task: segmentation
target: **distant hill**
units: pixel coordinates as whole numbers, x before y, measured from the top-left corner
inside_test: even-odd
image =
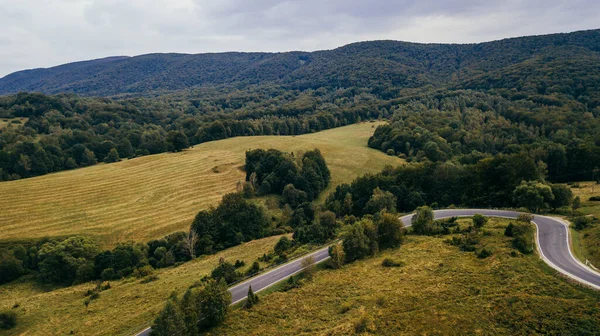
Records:
[[[466,88],[523,87],[531,86],[541,89],[554,83],[541,83],[541,77],[548,77],[547,66],[560,67],[577,82],[579,75],[590,78],[589,73],[600,74],[600,29],[569,33],[513,38],[477,44],[423,44],[394,41],[377,41],[353,43],[336,49],[312,52],[261,53],[151,54],[132,57],[114,57],[66,64],[50,68],[19,71],[0,79],[0,94],[9,94],[24,91],[40,92],[50,94],[66,92],[84,95],[110,96],[122,94],[142,94],[156,92],[182,90],[202,86],[229,84],[243,85],[272,83],[293,88],[392,86],[397,87],[418,87],[430,84],[436,86],[457,86]],[[562,85],[561,73],[550,71],[555,85]],[[597,86],[598,80],[582,80],[582,86]]]

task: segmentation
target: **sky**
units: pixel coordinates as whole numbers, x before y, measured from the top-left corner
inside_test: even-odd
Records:
[[[233,51],[267,51],[271,52],[297,50],[310,51],[334,48],[357,41],[388,39],[417,42],[466,43],[489,41],[503,38],[600,28],[600,0],[489,0],[485,1],[465,0],[227,0],[0,0],[0,77],[19,70],[52,66],[70,62],[119,55],[131,56],[149,53],[166,52],[193,53]]]

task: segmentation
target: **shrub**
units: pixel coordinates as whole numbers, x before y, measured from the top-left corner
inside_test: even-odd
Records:
[[[146,284],[155,281],[159,280],[159,276],[154,274],[153,274],[143,278],[140,282],[140,284]]]
[[[473,221],[474,226],[479,229],[483,227],[488,221],[488,217],[484,216],[480,214],[475,214],[472,219]]]
[[[377,223],[378,239],[378,243],[381,248],[394,248],[400,246],[403,240],[404,236],[404,230],[403,225],[398,216],[389,213],[385,213]]]
[[[521,252],[527,254],[534,252],[533,230],[532,224],[528,223],[521,222],[514,225],[512,230],[513,236],[513,246]]]
[[[511,224],[510,222],[506,228],[505,227],[504,235],[508,237],[513,237],[513,233],[514,225],[511,221]]]
[[[285,252],[290,249],[292,244],[291,243],[290,239],[284,236],[285,237],[281,237],[277,243],[274,248],[275,253],[279,255],[283,254]]]
[[[4,312],[0,312],[0,329],[6,329],[4,330],[10,329],[15,327],[17,323],[17,317],[15,312],[11,311],[2,311]]]
[[[600,201],[600,196],[593,196],[589,198],[589,201]]]
[[[142,267],[141,267],[134,270],[133,275],[135,277],[139,279],[150,275],[154,272],[154,270],[151,266],[147,265]]]
[[[290,277],[289,277],[282,289],[283,292],[288,291],[295,288],[299,288],[301,285],[301,284],[298,278],[293,276],[292,276]]]
[[[108,281],[106,280],[111,280],[115,279],[116,276],[113,268],[107,268],[102,271],[101,276],[102,280]]]
[[[18,259],[9,251],[3,250],[5,251],[0,251],[0,284],[6,283],[12,281],[20,276],[25,273],[22,261]]]
[[[230,284],[238,280],[241,276],[236,270],[235,266],[228,262],[224,261],[219,264],[211,273],[211,277],[217,281],[221,279],[225,280],[226,284]]]
[[[572,221],[576,230],[580,230],[584,229],[590,225],[592,221],[591,218],[584,216],[579,216],[572,218]]]
[[[246,302],[245,300],[244,308],[249,309],[251,308],[259,302],[259,298],[258,297],[253,291],[251,286],[249,286],[247,297]]]
[[[382,262],[381,266],[382,265],[384,267],[401,267],[405,265],[405,263],[400,261],[396,261],[390,258],[385,258]]]
[[[240,260],[236,260],[234,266],[236,269],[239,268],[240,268],[246,265],[246,263],[245,262]]]
[[[329,263],[330,267],[337,269],[342,268],[345,261],[345,254],[342,246],[338,244],[337,244],[330,246],[328,250],[330,258]]]
[[[246,271],[246,275],[253,275],[258,273],[259,271],[260,273],[260,266],[259,262],[255,261],[254,261],[250,268]]]
[[[492,252],[489,250],[485,248],[482,248],[477,255],[478,258],[483,259],[484,259],[492,255]]]

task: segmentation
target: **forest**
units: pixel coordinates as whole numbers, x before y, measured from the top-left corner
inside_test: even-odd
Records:
[[[425,160],[470,163],[501,153],[511,154],[523,151],[546,164],[550,181],[589,180],[600,163],[600,120],[600,29],[563,34],[523,37],[470,45],[435,45],[387,41],[361,42],[331,50],[311,53],[253,54],[238,53],[187,55],[148,55],[131,58],[115,58],[65,65],[43,71],[44,85],[39,86],[33,72],[11,74],[0,80],[0,92],[12,94],[0,97],[0,119],[8,125],[0,129],[0,180],[12,180],[144,155],[181,150],[199,143],[237,136],[304,134],[372,119],[390,118],[390,125],[380,127],[369,143],[371,147],[418,162]],[[143,76],[124,70],[132,66],[148,66],[150,73],[156,64],[163,64],[173,82],[165,81],[165,74]],[[85,81],[69,82],[69,78],[95,74],[101,68],[103,76],[119,76],[122,83],[112,80],[96,83],[102,76],[85,77],[95,85],[84,85]],[[186,62],[200,69],[188,78],[175,80]],[[74,87],[95,87],[97,91],[82,91]]]

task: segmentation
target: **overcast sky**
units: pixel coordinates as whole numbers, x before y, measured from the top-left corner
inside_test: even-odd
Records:
[[[509,37],[600,28],[600,1],[596,0],[489,0],[485,1],[465,0],[247,0],[0,0],[0,77],[12,72],[30,68],[47,67],[70,62],[116,55],[135,55],[157,52],[176,52],[193,53],[231,51],[275,51],[331,49],[348,43],[367,40],[388,39],[422,42],[464,43],[486,41]]]

